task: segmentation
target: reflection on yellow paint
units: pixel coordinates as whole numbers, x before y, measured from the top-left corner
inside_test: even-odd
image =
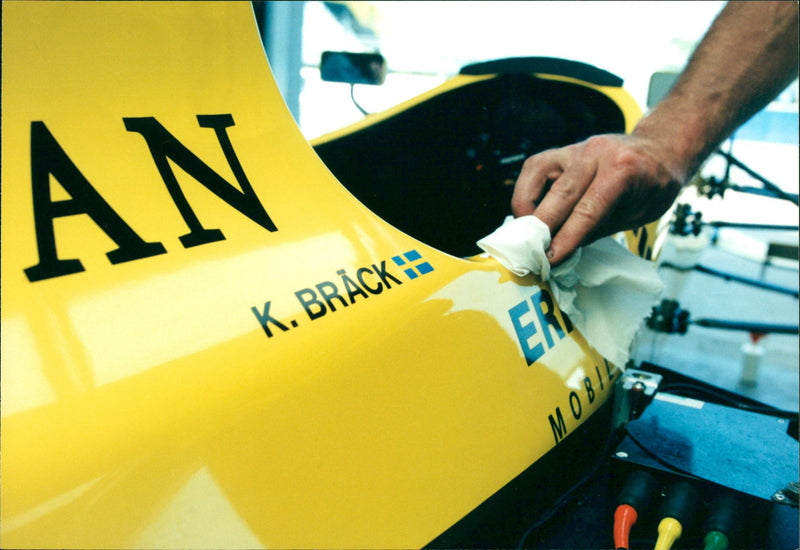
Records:
[[[0,400],[4,416],[16,413],[24,409],[38,407],[51,402],[55,399],[55,395],[49,383],[43,375],[43,370],[34,340],[33,332],[30,326],[21,315],[14,317],[10,316],[3,316],[1,341],[5,342],[2,358],[3,363],[7,365],[25,365],[26,368],[4,369],[2,375],[2,396]]]
[[[351,242],[340,234],[332,233],[297,242],[244,253],[240,256],[209,261],[137,281],[129,281],[107,291],[86,296],[69,308],[71,324],[75,327],[76,335],[86,348],[86,355],[98,386],[135,375],[155,365],[165,364],[184,355],[200,352],[204,349],[253,331],[258,325],[250,307],[262,307],[265,300],[274,300],[281,305],[288,305],[283,312],[288,318],[301,315],[301,307],[291,298],[294,287],[282,288],[276,285],[263,285],[264,273],[258,266],[287,265],[298,257],[315,257],[320,267],[334,262],[353,263],[355,254]],[[139,350],[141,343],[130,337],[130,327],[141,319],[153,319],[147,347]],[[253,289],[263,288],[261,301],[252,303],[241,300],[240,292],[242,287]],[[229,305],[223,315],[207,316],[209,297]],[[319,268],[311,267],[303,274],[309,284],[330,274],[319,272]],[[233,285],[224,281],[237,281]],[[197,335],[209,335],[201,339]]]
[[[222,546],[337,547],[409,547],[426,545],[556,445],[549,417],[560,414],[570,434],[610,395],[595,382],[601,360],[576,331],[556,339],[539,361],[528,367],[508,311],[542,285],[540,280],[515,278],[491,259],[454,259],[396,230],[360,205],[330,174],[297,129],[271,77],[248,2],[7,2],[3,3],[2,185],[2,395],[0,536],[4,547],[113,548]],[[275,225],[264,225],[257,203]]]
[[[164,507],[156,518],[137,538],[134,547],[144,549],[181,549],[189,547],[202,548],[230,548],[253,549],[265,547],[231,506],[223,489],[216,481],[207,468],[202,468],[195,473]]]

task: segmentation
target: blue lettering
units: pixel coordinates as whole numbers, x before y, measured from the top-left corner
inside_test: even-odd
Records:
[[[510,317],[528,366],[529,366],[544,355],[544,348],[541,341],[532,347],[529,344],[529,339],[537,333],[537,329],[533,322],[523,325],[520,320],[522,316],[530,311],[530,309],[526,300],[513,307],[509,310]]]
[[[565,337],[565,333],[555,314],[555,307],[551,296],[546,290],[541,290],[532,296],[532,302],[545,338],[548,348],[553,348],[554,342],[551,332],[554,330],[560,341]]]

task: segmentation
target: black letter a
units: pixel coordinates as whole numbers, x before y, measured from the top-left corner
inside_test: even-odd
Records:
[[[33,121],[31,125],[31,171],[33,204],[39,263],[24,270],[28,278],[32,282],[83,271],[83,267],[79,259],[62,260],[57,257],[53,222],[55,218],[86,214],[118,245],[118,249],[106,253],[110,261],[115,264],[161,254],[166,252],[162,244],[146,242],[134,232],[97,192],[69,158],[42,121]],[[51,197],[50,174],[56,179],[72,198],[65,200],[53,201]]]

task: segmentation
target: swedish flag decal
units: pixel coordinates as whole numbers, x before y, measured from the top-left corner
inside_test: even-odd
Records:
[[[432,272],[434,269],[431,264],[424,260],[419,252],[415,250],[412,250],[401,255],[394,256],[392,259],[398,267],[407,266],[402,269],[411,280],[415,279],[419,276]]]

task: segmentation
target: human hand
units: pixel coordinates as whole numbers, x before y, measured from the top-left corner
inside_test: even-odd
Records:
[[[527,159],[517,180],[512,199],[512,211],[515,217],[533,214],[549,226],[552,237],[548,257],[552,265],[558,265],[580,246],[622,230],[631,229],[657,219],[667,211],[679,193],[687,177],[686,172],[669,164],[672,154],[668,145],[646,136],[614,134],[592,136],[585,141],[561,148],[544,151]]]

